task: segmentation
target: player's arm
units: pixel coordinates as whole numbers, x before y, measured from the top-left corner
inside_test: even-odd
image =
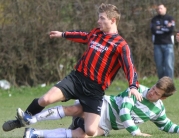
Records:
[[[134,122],[130,114],[131,111],[133,107],[135,102],[136,102],[136,98],[133,96],[130,98],[126,96],[124,97],[123,98],[122,103],[119,113],[121,121],[128,132],[132,134],[134,136],[142,136],[146,137],[147,136],[151,136],[150,134],[142,133],[139,128]]]
[[[90,33],[79,31],[65,31],[67,32],[63,32],[62,37],[63,37],[67,39],[72,41],[82,43],[86,43],[84,44],[88,43],[88,34]]]
[[[119,115],[120,119],[127,131],[133,135],[135,135],[139,133],[141,133],[141,132],[137,125],[135,125],[134,121],[133,121],[131,116],[130,113],[134,105],[134,103],[136,100],[137,99],[133,96],[132,96],[129,98],[127,94],[127,92],[130,90],[127,90],[126,93],[122,93],[121,97],[122,95],[123,99],[122,97],[122,103],[120,108],[119,106],[120,111],[119,109]]]
[[[179,133],[179,126],[175,124],[168,118],[167,117],[165,111],[165,109],[162,110],[162,111],[155,119],[151,120],[156,126],[158,126],[159,129],[166,132],[171,133]]]
[[[122,67],[126,77],[128,79],[129,89],[130,87],[129,96],[130,98],[131,94],[136,95],[134,96],[138,99],[136,100],[142,101],[142,97],[140,93],[139,93],[137,89],[138,89],[139,85],[137,78],[137,73],[133,63],[133,59],[132,58],[130,49],[128,45],[126,43],[126,45],[122,47],[122,50],[121,55],[122,59],[118,59],[120,60],[118,61],[122,63]]]
[[[51,31],[50,34],[50,38],[59,38],[63,37],[69,40],[76,42],[83,43],[87,43],[88,41],[88,33],[87,32],[77,31],[68,31],[64,32],[56,31]]]

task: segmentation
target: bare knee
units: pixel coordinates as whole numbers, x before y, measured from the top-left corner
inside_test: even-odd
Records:
[[[84,112],[84,115],[85,119],[84,117],[85,127],[85,131],[87,135],[91,136],[95,135],[96,132],[98,127],[100,116],[98,115],[97,114]]]
[[[85,132],[88,136],[92,136],[95,135],[96,131],[98,130],[91,127],[87,127],[89,128],[85,128]]]
[[[39,98],[38,102],[40,103],[38,104],[44,107],[50,104],[50,100],[49,102],[48,98],[42,97],[40,98]]]

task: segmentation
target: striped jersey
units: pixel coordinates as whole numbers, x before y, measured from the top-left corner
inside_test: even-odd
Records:
[[[172,133],[179,133],[179,126],[171,122],[171,121],[166,115],[165,108],[161,99],[156,102],[151,102],[146,99],[146,95],[149,89],[145,86],[139,85],[139,87],[138,91],[142,94],[143,98],[142,102],[137,101],[135,97],[135,96],[128,97],[128,93],[129,89],[117,96],[104,96],[104,98],[108,103],[108,111],[107,109],[108,115],[108,119],[110,120],[111,124],[111,128],[115,130],[122,129],[126,128],[125,129],[133,135],[141,131],[137,125],[145,122],[149,120],[151,121],[161,130]]]
[[[105,90],[111,83],[116,75],[121,66],[124,71],[126,77],[129,83],[129,87],[134,87],[138,88],[138,83],[136,69],[135,69],[131,55],[130,49],[128,45],[124,39],[118,34],[106,34],[102,32],[99,28],[96,28],[89,32],[90,33],[79,31],[68,31],[63,33],[62,36],[72,41],[86,44],[88,45],[87,49],[79,60],[75,66],[76,70],[82,73],[87,77],[101,85],[102,89]]]

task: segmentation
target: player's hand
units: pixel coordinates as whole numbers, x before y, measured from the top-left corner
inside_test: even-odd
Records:
[[[56,31],[51,31],[49,35],[50,35],[50,38],[58,38],[62,37],[62,32]]]
[[[129,94],[128,94],[130,98],[131,96],[131,94],[135,96],[137,100],[141,102],[143,100],[142,96],[138,91],[137,89],[134,88],[130,89]]]
[[[141,136],[148,137],[152,136],[152,135],[144,133],[140,133],[142,132],[139,133],[134,136]]]

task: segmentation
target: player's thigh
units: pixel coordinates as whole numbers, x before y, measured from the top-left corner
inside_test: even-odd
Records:
[[[54,86],[54,87],[51,88],[47,93],[42,96],[39,100],[40,105],[45,105],[46,107],[46,105],[60,101],[64,101],[65,99],[64,95],[60,89]]]
[[[60,101],[68,101],[70,99],[75,99],[76,97],[76,91],[75,86],[74,84],[76,83],[75,76],[75,72],[73,71],[68,75],[61,81],[60,81],[45,94],[41,97],[39,101],[40,101],[40,105],[42,105],[46,106],[46,105]]]
[[[84,112],[84,116],[85,128],[85,132],[88,134],[92,134],[93,132],[93,136],[94,135],[98,127],[99,122],[100,118],[100,115],[94,113]]]

